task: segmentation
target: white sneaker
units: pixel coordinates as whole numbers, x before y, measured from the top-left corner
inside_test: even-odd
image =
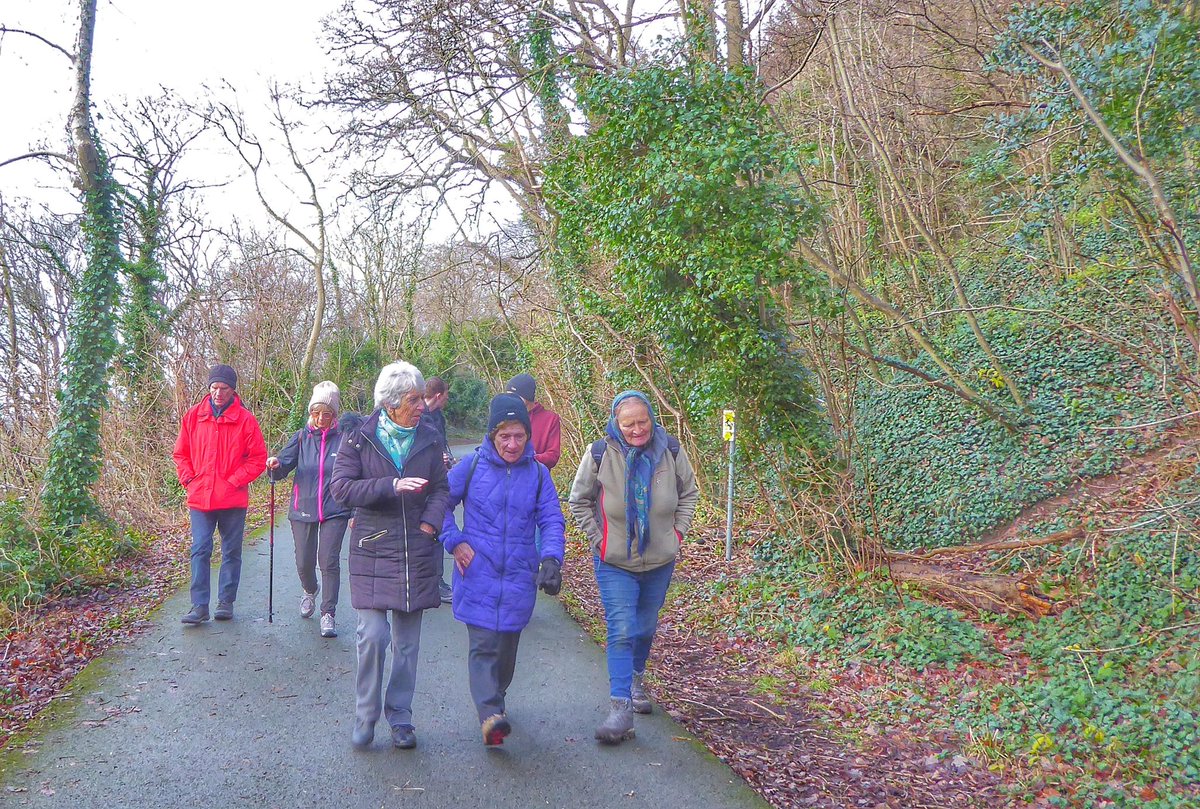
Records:
[[[300,616],[303,618],[310,618],[314,613],[316,604],[315,603],[316,592],[312,593],[304,592],[300,600]]]
[[[337,637],[334,616],[328,613],[324,613],[320,619],[320,633],[323,638],[332,638]]]

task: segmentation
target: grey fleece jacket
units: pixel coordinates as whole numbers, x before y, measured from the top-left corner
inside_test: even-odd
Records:
[[[626,462],[620,448],[611,438],[607,438],[605,451],[598,469],[588,446],[580,463],[568,500],[570,510],[589,539],[594,553],[607,563],[634,572],[641,572],[659,567],[673,561],[678,553],[683,536],[688,533],[699,498],[694,472],[685,451],[681,448],[677,456],[666,450],[654,471],[651,487],[650,535],[644,555],[638,553],[636,541],[629,549],[625,511]]]

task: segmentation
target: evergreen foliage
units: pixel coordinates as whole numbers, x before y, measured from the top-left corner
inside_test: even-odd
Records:
[[[123,259],[119,249],[119,221],[115,206],[116,185],[108,169],[107,158],[100,153],[100,180],[95,191],[85,195],[82,228],[86,244],[87,264],[72,293],[73,304],[68,325],[68,342],[63,357],[63,377],[58,394],[59,414],[52,435],[42,500],[48,520],[55,528],[68,534],[86,519],[101,517],[88,489],[100,476],[99,422],[108,394],[109,367],[116,353],[116,310]]]
[[[801,156],[774,124],[761,102],[761,89],[750,76],[727,73],[711,65],[676,67],[662,65],[614,74],[581,78],[577,98],[595,128],[569,145],[563,158],[547,166],[546,196],[556,215],[564,263],[579,276],[563,285],[568,293],[577,289],[580,306],[647,350],[658,345],[681,382],[684,408],[694,424],[705,421],[732,404],[747,412],[746,425],[784,442],[816,447],[828,439],[808,374],[783,322],[784,296],[827,312],[822,284],[791,252],[816,214],[788,180]]]

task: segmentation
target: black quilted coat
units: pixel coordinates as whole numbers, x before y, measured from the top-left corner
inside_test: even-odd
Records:
[[[448,498],[447,474],[442,457],[441,437],[426,424],[420,423],[402,469],[398,469],[375,433],[383,411],[377,410],[356,429],[346,434],[337,457],[330,486],[335,499],[353,510],[354,523],[350,534],[349,579],[352,606],[356,609],[396,609],[409,612],[440,606],[438,585],[442,571],[443,551],[440,542],[418,528],[423,522],[437,529],[441,527]],[[421,477],[430,481],[422,491],[396,494],[392,483],[398,477]]]

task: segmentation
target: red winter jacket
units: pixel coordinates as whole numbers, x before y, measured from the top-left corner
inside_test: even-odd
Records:
[[[546,409],[539,402],[535,402],[528,408],[531,425],[531,437],[535,454],[535,460],[552,469],[557,463],[561,455],[561,428],[559,415]]]
[[[206,395],[203,400],[184,415],[173,454],[179,481],[187,490],[187,504],[191,508],[203,511],[248,507],[248,487],[265,469],[267,450],[258,422],[249,410],[243,407],[237,394],[219,419],[213,416],[210,396]]]

